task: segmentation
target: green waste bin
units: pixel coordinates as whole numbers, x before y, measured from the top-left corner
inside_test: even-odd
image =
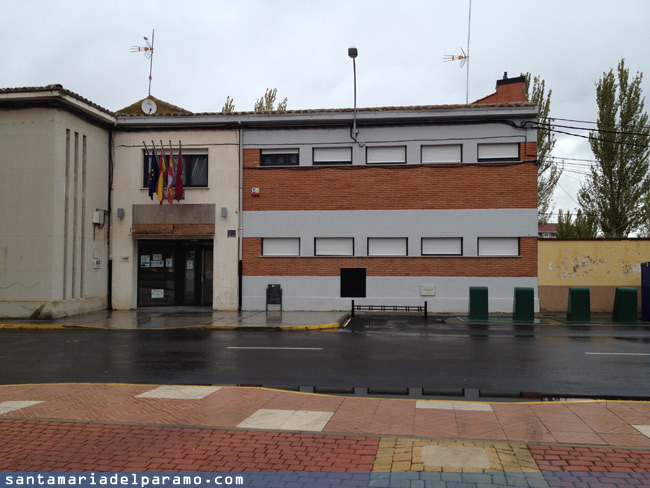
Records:
[[[590,289],[586,287],[570,287],[569,290],[567,314],[567,320],[570,322],[590,322]]]
[[[634,323],[637,321],[637,289],[633,287],[617,287],[616,290],[613,314],[613,322]]]
[[[534,289],[530,287],[515,287],[514,292],[513,320],[517,322],[534,322]]]
[[[469,320],[474,321],[488,321],[488,287],[482,286],[475,286],[469,288]]]

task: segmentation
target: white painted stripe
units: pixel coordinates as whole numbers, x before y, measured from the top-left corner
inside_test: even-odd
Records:
[[[455,402],[432,400],[418,400],[416,403],[416,408],[425,409],[448,410],[478,411],[493,411],[491,405],[486,403],[472,402]]]
[[[324,349],[322,348],[300,347],[248,347],[240,346],[242,347],[234,346],[230,346],[227,349],[255,350],[317,350],[319,351]]]
[[[43,401],[5,401],[0,403],[0,415],[4,415],[11,412],[32,406],[38,404],[43,403]]]
[[[650,353],[626,353],[606,352],[587,352],[584,354],[589,355],[605,355],[624,356],[650,356]]]
[[[632,426],[646,436],[650,438],[650,425],[634,425]]]

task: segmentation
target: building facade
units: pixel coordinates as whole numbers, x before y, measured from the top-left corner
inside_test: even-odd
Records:
[[[0,140],[2,147],[1,179],[11,182],[11,191],[4,192],[0,236],[3,272],[0,278],[0,317],[54,317],[100,308],[129,309],[154,306],[198,306],[221,310],[266,310],[269,285],[282,292],[282,310],[347,310],[352,299],[366,304],[419,305],[424,301],[435,312],[467,312],[470,286],[489,286],[490,311],[512,311],[514,287],[534,287],[537,301],[536,106],[524,101],[524,79],[506,79],[498,81],[496,93],[469,105],[225,114],[193,114],[177,107],[152,113],[151,104],[136,104],[115,114],[59,87],[0,90]],[[184,193],[180,201],[150,199],[148,181],[152,148],[183,167]],[[24,218],[10,210],[18,201],[24,209]]]
[[[239,196],[239,156],[237,131],[205,130],[143,129],[135,118],[121,117],[119,128],[115,136],[115,163],[113,185],[113,208],[111,250],[113,261],[113,284],[112,305],[116,310],[152,306],[191,306],[210,307],[216,310],[236,310],[238,306],[238,243],[237,239]],[[156,145],[159,156],[162,147],[166,162],[171,151],[174,164],[178,164],[179,148],[183,165],[183,195],[181,201],[164,199],[161,205],[155,196],[151,200],[148,190],[149,159],[144,151],[145,141],[150,152]]]
[[[114,114],[56,85],[44,87],[9,90],[0,90],[0,180],[4,183],[0,196],[0,317],[50,318],[106,308],[108,300],[109,259],[108,250],[109,194],[108,190],[111,129],[116,121]]]
[[[349,310],[351,300],[368,305],[421,305],[426,299],[429,309],[438,312],[467,312],[470,286],[489,286],[490,311],[512,311],[514,287],[525,286],[537,289],[536,135],[525,123],[535,121],[535,108],[527,104],[508,104],[359,111],[357,115],[359,132],[356,140],[351,139],[348,114],[337,124],[338,113],[316,112],[287,114],[284,119],[245,130],[243,138],[243,202],[242,305],[245,310],[265,309],[268,285],[280,285],[284,310]]]

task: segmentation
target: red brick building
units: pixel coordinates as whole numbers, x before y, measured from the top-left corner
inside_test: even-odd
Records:
[[[283,310],[332,310],[349,308],[351,299],[364,304],[419,305],[426,300],[430,310],[445,312],[467,312],[469,286],[488,285],[491,311],[512,311],[514,286],[534,287],[537,304],[537,225],[536,106],[524,101],[524,78],[498,80],[496,93],[469,105],[404,107],[365,109],[357,111],[358,137],[351,138],[352,111],[327,110],[247,115],[243,117],[242,164],[243,210],[242,269],[242,308],[246,310],[265,309],[268,284],[281,285]]]

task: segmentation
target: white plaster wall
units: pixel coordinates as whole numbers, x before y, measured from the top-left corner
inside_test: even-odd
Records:
[[[108,169],[108,132],[66,111],[53,108],[31,108],[27,109],[0,111],[0,179],[3,183],[3,190],[0,194],[0,316],[11,317],[47,316],[55,317],[105,307],[107,294],[107,248],[104,231],[93,236],[92,215],[91,208],[107,208]],[[81,164],[81,142],[86,134],[87,158],[85,213],[81,215],[82,201],[78,200],[78,217],[77,250],[85,249],[83,263],[81,252],[77,252],[75,266],[77,290],[65,296],[63,291],[65,191],[66,131],[79,132],[79,156]],[[102,263],[102,269],[96,271],[92,266],[93,249]],[[84,218],[86,223],[83,237],[80,229]],[[82,180],[78,179],[78,191],[81,196]],[[70,259],[67,264],[72,267]]]
[[[136,204],[160,205],[158,201],[149,198],[147,189],[142,188],[143,140],[151,150],[152,139],[159,147],[161,139],[167,148],[165,154],[169,153],[169,140],[176,149],[180,140],[185,151],[203,149],[208,151],[208,188],[185,188],[185,199],[179,203],[174,201],[173,205],[196,204],[215,204],[213,310],[236,310],[238,306],[238,238],[227,237],[227,230],[238,230],[239,206],[239,152],[237,131],[188,130],[175,132],[162,130],[147,132],[118,132],[115,136],[115,168],[113,188],[112,225],[113,293],[112,298],[113,308],[125,310],[137,307],[137,244],[131,235],[132,217],[132,206]],[[116,215],[118,207],[124,209],[125,217],[119,220]],[[227,208],[227,217],[221,217],[221,207]],[[170,205],[165,201],[162,206]]]
[[[280,284],[283,291],[283,311],[328,311],[349,310],[353,299],[356,304],[379,305],[423,305],[425,300],[431,313],[469,313],[469,286],[488,286],[489,313],[513,313],[514,287],[533,287],[535,294],[534,310],[539,312],[539,301],[537,293],[537,278],[448,277],[367,277],[366,282],[367,298],[340,298],[340,277],[280,276],[253,276],[243,278],[243,310],[266,310],[266,289],[269,284]],[[424,285],[435,285],[435,296],[420,296],[420,287]],[[270,306],[271,310],[277,310],[278,306]]]

